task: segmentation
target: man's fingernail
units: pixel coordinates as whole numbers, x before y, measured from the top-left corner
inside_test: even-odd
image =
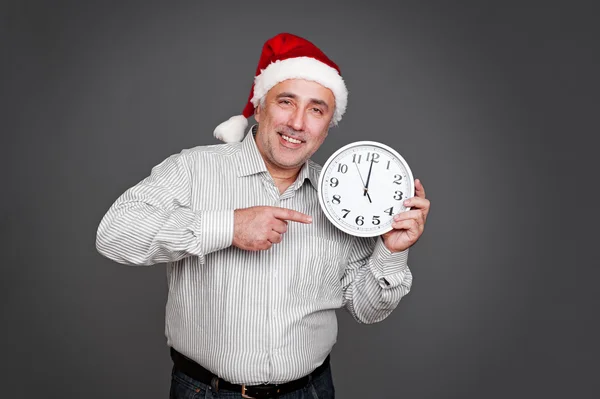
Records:
[[[409,200],[405,200],[404,203],[405,207],[406,206],[410,205],[411,201]]]
[[[307,219],[308,222],[312,222],[312,217],[310,216],[308,216]]]

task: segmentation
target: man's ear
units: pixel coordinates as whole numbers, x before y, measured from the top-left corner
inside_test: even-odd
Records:
[[[257,121],[255,122],[260,122],[260,116],[261,108],[260,104],[255,108],[254,113],[254,119]]]

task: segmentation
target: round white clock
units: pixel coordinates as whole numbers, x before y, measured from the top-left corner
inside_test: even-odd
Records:
[[[339,229],[354,236],[369,237],[378,236],[392,230],[393,216],[410,208],[403,205],[403,201],[414,196],[414,181],[410,167],[401,155],[389,146],[373,141],[357,141],[344,146],[331,155],[323,166],[318,183],[318,195],[321,207],[328,219]]]

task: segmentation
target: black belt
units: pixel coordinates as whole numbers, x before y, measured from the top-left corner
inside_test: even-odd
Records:
[[[246,398],[255,398],[259,399],[276,397],[302,388],[306,386],[312,378],[315,378],[323,372],[329,364],[330,356],[328,355],[324,362],[310,374],[306,376],[296,380],[281,384],[268,384],[247,386],[229,383],[175,350],[176,349],[170,348],[171,355],[175,368],[190,377],[212,387],[216,392],[221,389],[230,391],[239,392]]]

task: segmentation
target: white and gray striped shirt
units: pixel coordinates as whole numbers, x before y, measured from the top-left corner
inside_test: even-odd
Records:
[[[317,196],[317,184],[321,167],[309,159],[303,167],[296,181],[281,195],[268,172],[254,140],[252,129],[242,142],[194,147],[172,155],[153,168],[150,175],[123,193],[110,208],[99,224],[96,245],[102,255],[114,261],[129,265],[167,264],[168,293],[165,331],[167,344],[229,382],[250,384],[281,383],[302,377],[322,363],[336,342],[337,324],[335,309],[345,307],[359,323],[374,323],[386,318],[409,291],[412,283],[412,276],[407,264],[408,250],[392,254],[379,238],[360,238],[348,235],[332,225],[321,210]],[[264,251],[245,251],[233,246],[234,209],[259,205],[289,208],[313,216],[312,224],[290,222],[281,242]]]

